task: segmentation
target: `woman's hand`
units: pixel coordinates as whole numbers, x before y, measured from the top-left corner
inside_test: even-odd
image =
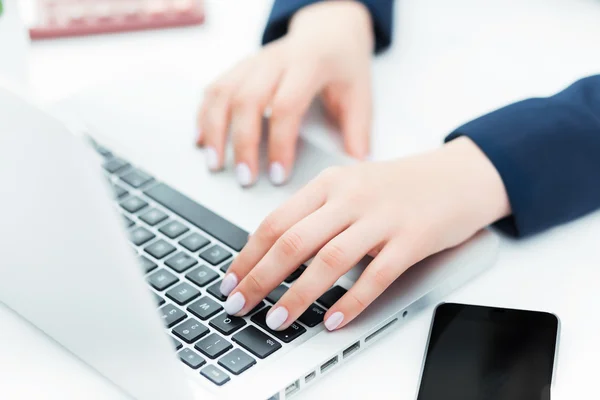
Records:
[[[257,180],[261,121],[266,109],[270,109],[269,145],[270,179],[275,185],[283,184],[289,177],[293,167],[297,139],[302,118],[314,98],[320,94],[328,111],[343,131],[347,153],[358,158],[366,156],[369,150],[369,135],[371,119],[371,96],[370,61],[373,48],[373,35],[369,11],[357,1],[330,1],[307,6],[295,14],[290,23],[288,33],[285,37],[268,45],[257,54],[243,61],[213,83],[207,90],[199,115],[198,145],[204,146],[208,168],[214,171],[222,169],[228,130],[231,130],[235,156],[236,174],[240,184],[247,187]]]
[[[229,314],[244,315],[277,286],[301,264],[315,256],[308,268],[272,308],[266,318],[270,329],[285,329],[301,315],[308,307],[368,253],[376,256],[354,285],[325,315],[325,326],[330,330],[342,327],[357,316],[409,267],[430,255],[461,243],[485,226],[511,213],[504,186],[494,166],[471,140],[462,137],[433,152],[393,162],[369,163],[327,170],[266,218],[230,267],[221,285],[221,290],[228,298],[224,307]]]

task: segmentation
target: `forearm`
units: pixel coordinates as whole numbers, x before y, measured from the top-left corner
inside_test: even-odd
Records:
[[[575,219],[600,207],[600,96],[600,75],[580,80],[563,91],[551,97],[531,99],[510,105],[468,123],[454,131],[446,140],[451,140],[463,135],[469,137],[486,155],[499,173],[507,192],[512,211],[511,216],[499,222],[498,226],[507,233],[517,236],[526,236]]]

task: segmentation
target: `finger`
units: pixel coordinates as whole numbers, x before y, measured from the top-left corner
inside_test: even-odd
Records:
[[[357,264],[369,250],[385,240],[385,236],[381,231],[380,224],[374,220],[368,220],[362,219],[334,238],[320,250],[306,270],[270,311],[267,316],[267,324],[271,329],[284,330],[292,323],[342,276]]]
[[[215,81],[213,84],[208,87],[205,93],[205,97],[198,117],[199,135],[198,144],[205,146],[205,155],[207,166],[211,171],[216,171],[221,169],[223,165],[224,153],[230,115],[230,106],[231,97],[237,86],[245,77],[251,67],[253,60],[248,59],[237,65],[234,69]]]
[[[372,106],[370,81],[359,84],[350,89],[341,107],[340,114],[340,119],[341,129],[343,133],[346,152],[352,156],[362,160],[367,156],[370,150],[370,135],[372,115]]]
[[[223,295],[228,296],[238,284],[241,278],[246,276],[257,264],[283,233],[299,221],[320,208],[326,202],[326,190],[328,179],[318,178],[309,183],[268,216],[264,220],[258,228],[250,237],[247,243],[235,259],[225,275],[220,288]]]
[[[241,277],[241,282],[228,299],[224,307],[229,314],[244,315],[251,310],[274,289],[301,264],[307,260],[328,242],[331,238],[336,236],[350,225],[351,221],[347,213],[340,211],[339,207],[331,204],[327,204],[322,207],[299,222],[281,236],[263,258],[245,277]]]
[[[316,66],[308,65],[303,65],[291,69],[284,75],[271,103],[271,113],[269,129],[269,159],[270,163],[269,174],[271,182],[276,185],[280,185],[286,182],[291,173],[295,157],[296,145],[302,118],[307,111],[313,99],[321,89],[323,81]]]
[[[398,241],[388,243],[368,266],[357,281],[328,311],[324,317],[326,328],[331,331],[342,328],[357,316],[389,287],[398,277],[419,260],[415,258],[415,253],[410,251],[407,243]]]
[[[265,109],[273,96],[283,71],[279,64],[277,57],[265,55],[260,63],[250,73],[247,80],[235,94],[233,100],[231,129],[233,140],[236,168],[236,175],[239,183],[243,186],[248,186],[255,182],[258,172],[259,147],[262,133],[262,119]]]

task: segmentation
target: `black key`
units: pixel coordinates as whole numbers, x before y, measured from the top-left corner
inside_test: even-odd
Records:
[[[131,186],[135,188],[139,188],[144,185],[154,180],[155,179],[146,173],[136,169],[129,171],[120,177],[120,179]]]
[[[157,304],[157,306],[160,306],[164,304],[165,302],[165,301],[162,297],[157,294],[153,292],[152,292],[154,296],[155,300]]]
[[[120,185],[113,184],[111,185],[116,199],[121,198],[128,194],[128,191],[121,187]]]
[[[155,235],[146,229],[142,227],[138,227],[129,232],[131,242],[138,246],[142,245],[146,243],[155,237]]]
[[[167,208],[207,233],[221,241],[236,251],[240,251],[247,242],[248,237],[248,233],[233,224],[166,185],[161,182],[145,191],[145,194],[161,205]]]
[[[264,307],[265,303],[261,300],[247,315],[250,315],[256,312]]]
[[[267,295],[266,299],[270,302],[274,304],[279,301],[279,299],[286,293],[289,288],[284,285],[280,285]]]
[[[196,369],[205,364],[206,360],[191,349],[185,348],[178,353],[180,360],[193,369]]]
[[[168,218],[166,213],[163,212],[157,209],[151,209],[140,216],[140,219],[152,227]]]
[[[240,349],[235,349],[223,357],[217,363],[222,366],[233,374],[238,375],[240,374],[255,364],[256,364],[256,360],[248,355]]]
[[[252,316],[251,321],[255,323],[272,334],[278,339],[285,343],[289,343],[306,332],[306,329],[294,321],[288,328],[282,331],[273,331],[269,329],[266,323],[266,316],[271,307],[267,307]]]
[[[197,285],[201,287],[205,286],[213,281],[219,277],[218,273],[217,273],[205,265],[202,265],[189,272],[184,276]]]
[[[232,260],[231,262],[226,263],[221,266],[220,269],[223,273],[226,273],[231,265],[232,264]]]
[[[313,304],[300,316],[298,320],[309,327],[313,327],[323,322],[325,311],[320,307],[315,304]]]
[[[170,328],[176,324],[180,322],[187,317],[186,313],[180,309],[171,304],[168,304],[159,309],[161,317],[167,328]]]
[[[306,267],[304,264],[297,269],[289,276],[285,279],[286,284],[287,283],[291,283],[300,277],[301,274],[305,271]]]
[[[226,301],[227,297],[222,294],[220,290],[221,280],[219,280],[214,284],[207,288],[207,292],[219,300],[223,302]]]
[[[156,264],[147,258],[143,256],[139,256],[139,258],[138,259],[145,273],[151,272],[153,270],[157,268],[157,264]]]
[[[138,197],[134,196],[131,196],[126,199],[120,202],[120,206],[127,211],[131,213],[135,213],[148,206],[148,203]]]
[[[211,326],[220,332],[225,335],[229,335],[240,329],[246,325],[246,321],[242,318],[228,315],[225,311],[219,315],[211,320],[209,324]]]
[[[186,226],[181,223],[177,221],[171,221],[160,228],[159,231],[164,234],[171,239],[173,239],[181,235],[189,230]]]
[[[201,253],[200,256],[203,259],[213,265],[216,265],[222,262],[231,257],[231,253],[224,249],[218,245],[213,245],[213,246]]]
[[[347,291],[347,290],[341,287],[336,285],[330,289],[320,297],[317,301],[319,304],[327,308],[331,308]]]
[[[226,352],[233,347],[231,343],[216,333],[213,333],[196,343],[194,347],[199,351],[210,358],[214,359],[220,356]]]
[[[207,297],[203,297],[198,300],[187,307],[187,310],[202,320],[206,320],[214,315],[223,309],[222,306],[217,303],[213,300]]]
[[[178,350],[183,347],[183,344],[175,338],[171,337],[171,339],[175,348],[175,350]]]
[[[112,152],[100,145],[91,139],[92,143],[92,145],[97,152],[102,156],[106,158],[112,157]]]
[[[165,241],[160,239],[155,242],[149,246],[147,246],[144,250],[151,255],[157,259],[161,259],[175,251],[175,247],[171,245]]]
[[[199,250],[203,247],[210,243],[210,241],[204,237],[196,233],[192,233],[184,238],[178,243],[191,252],[195,252]]]
[[[196,289],[186,282],[183,282],[167,291],[165,295],[179,305],[183,305],[195,299],[200,296],[200,291]]]
[[[199,339],[208,333],[209,329],[194,318],[190,318],[185,321],[179,325],[175,327],[172,331],[175,335],[183,340],[187,343],[192,343]]]
[[[135,224],[133,220],[124,215],[122,215],[124,224],[126,228],[130,228],[131,227]]]
[[[108,160],[103,164],[103,168],[108,172],[112,174],[117,172],[121,170],[125,170],[130,164],[119,158],[115,157]]]
[[[274,352],[281,348],[281,344],[274,339],[262,332],[253,325],[249,325],[241,331],[235,334],[232,338],[232,340],[256,356],[262,359],[270,355]]]
[[[200,371],[201,375],[207,378],[215,384],[221,386],[230,380],[230,377],[224,372],[217,367],[213,365],[208,365]]]
[[[183,252],[179,252],[166,260],[165,264],[177,272],[181,273],[185,271],[198,263],[196,260],[189,255]]]
[[[161,291],[171,286],[176,283],[179,279],[174,275],[170,272],[164,269],[160,269],[150,274],[147,279],[151,286],[155,288],[156,290]]]

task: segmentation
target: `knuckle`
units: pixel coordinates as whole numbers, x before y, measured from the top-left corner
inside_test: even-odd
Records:
[[[392,282],[393,278],[389,272],[390,268],[381,268],[371,273],[368,278],[370,284],[374,286],[378,290],[382,291],[388,287]]]
[[[255,94],[243,92],[233,96],[232,101],[232,108],[235,110],[242,110],[254,108],[258,107],[259,101],[259,96]]]
[[[346,265],[347,261],[347,253],[342,248],[335,244],[328,244],[319,252],[318,257],[321,263],[328,268],[336,271],[342,268]]]
[[[297,108],[297,102],[294,98],[290,97],[277,97],[271,105],[271,113],[274,118],[283,117],[292,114]]]
[[[269,242],[273,242],[281,236],[283,232],[283,228],[278,221],[278,219],[275,214],[271,214],[263,221],[257,231],[257,235],[263,239]]]
[[[304,293],[300,291],[292,285],[285,295],[284,300],[289,309],[301,310],[308,307],[312,302]]]
[[[283,255],[287,257],[294,257],[301,253],[303,248],[303,240],[301,236],[297,233],[291,230],[281,236],[279,240],[278,247]]]
[[[257,278],[253,273],[249,273],[244,280],[246,289],[245,292],[250,293],[263,293],[264,288],[265,286],[264,285],[259,278]]]
[[[357,309],[362,310],[364,309],[371,303],[361,298],[362,297],[355,293],[351,290],[346,293],[346,294],[357,307],[353,307],[354,309],[359,308]]]
[[[205,89],[205,97],[212,99],[215,99],[223,96],[227,94],[230,90],[229,85],[223,82],[214,82]]]

